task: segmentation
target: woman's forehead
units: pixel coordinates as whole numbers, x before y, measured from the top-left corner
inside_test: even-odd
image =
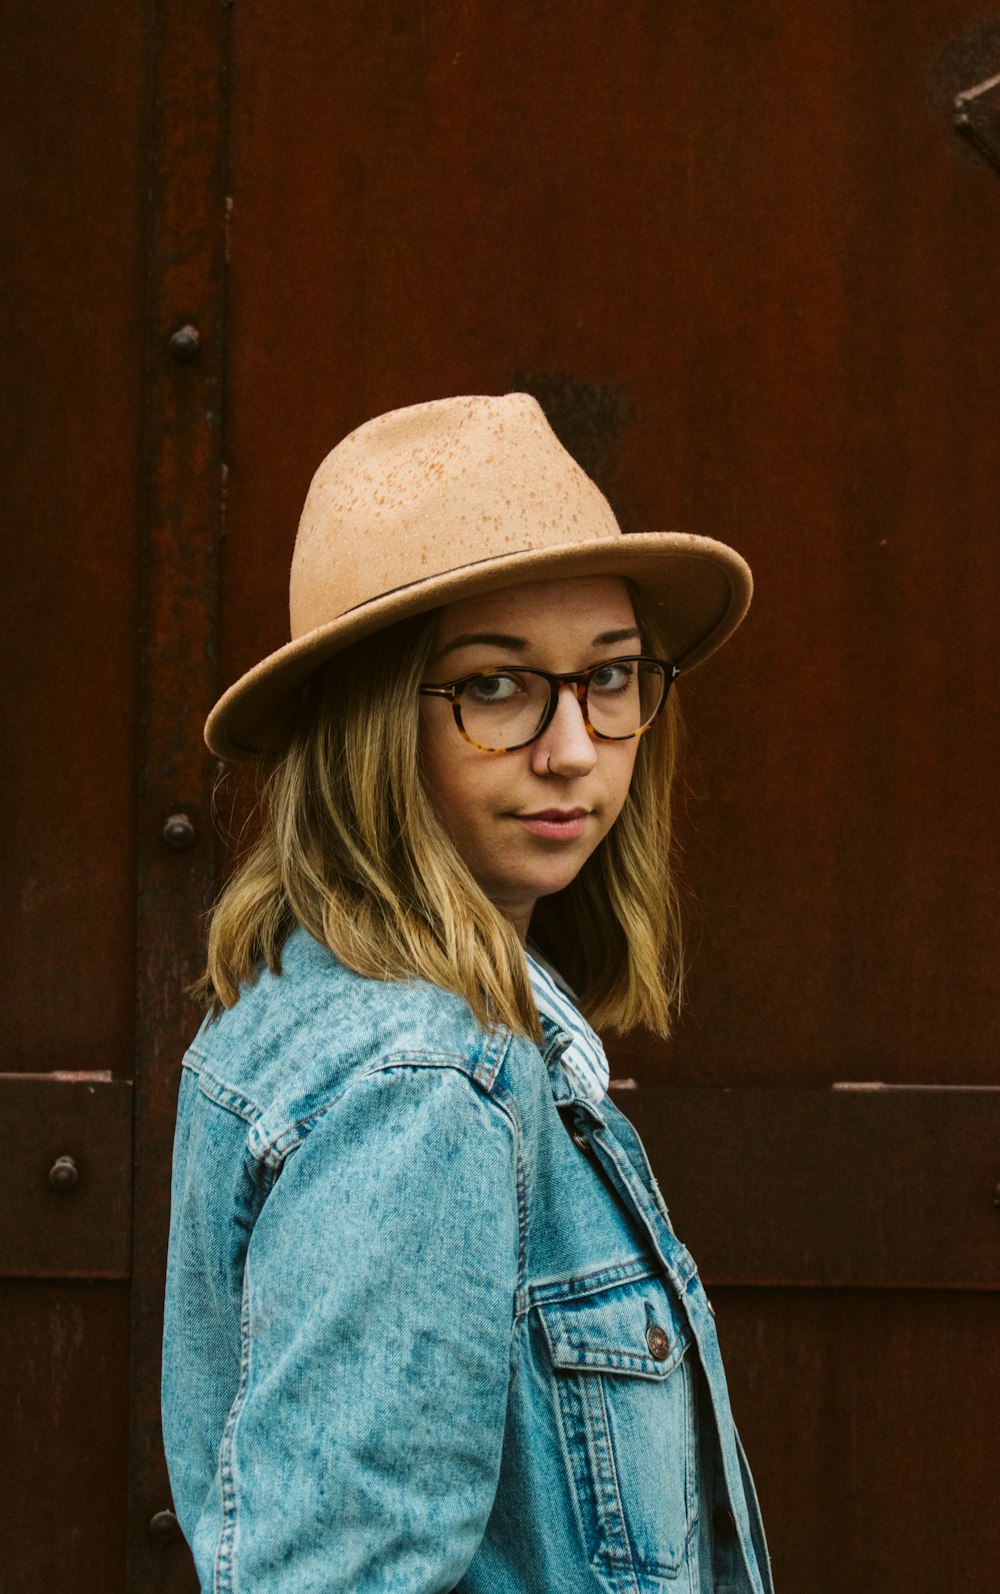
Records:
[[[619,576],[600,575],[547,580],[511,586],[457,602],[442,609],[436,639],[439,648],[448,644],[454,637],[479,631],[500,632],[522,635],[556,627],[593,629],[595,633],[635,625],[635,612],[626,582]]]

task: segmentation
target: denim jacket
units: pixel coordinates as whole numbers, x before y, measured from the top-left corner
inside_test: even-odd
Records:
[[[176,1137],[164,1352],[163,1425],[176,1509],[206,1594],[602,1594],[771,1594],[770,1573],[752,1484],[733,1424],[711,1309],[690,1255],[676,1238],[637,1134],[608,1099],[596,1107],[576,1094],[558,1061],[568,1038],[546,1022],[544,1048],[502,1029],[484,1033],[462,999],[418,981],[385,984],[355,976],[300,929],[287,942],[279,978],[265,971],[232,1008],[201,1029],[184,1062]]]

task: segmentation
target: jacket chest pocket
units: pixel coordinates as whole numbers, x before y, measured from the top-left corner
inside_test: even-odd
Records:
[[[553,1368],[559,1420],[580,1523],[591,1563],[614,1575],[643,1574],[659,1579],[675,1579],[685,1564],[698,1513],[698,1467],[690,1327],[676,1303],[659,1278],[634,1280],[583,1298],[538,1305],[539,1318]]]

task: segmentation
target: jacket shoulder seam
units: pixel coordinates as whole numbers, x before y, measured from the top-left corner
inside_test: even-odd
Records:
[[[182,1066],[194,1075],[201,1093],[214,1104],[253,1125],[262,1114],[263,1110],[257,1102],[223,1081],[206,1066],[207,1059],[204,1054],[192,1047],[188,1051]],[[197,1059],[197,1066],[190,1060]]]
[[[373,1060],[346,1081],[343,1087],[317,1104],[311,1111],[299,1118],[282,1124],[268,1135],[258,1133],[259,1121],[253,1122],[248,1144],[254,1159],[271,1168],[277,1168],[306,1140],[313,1129],[343,1098],[352,1087],[378,1075],[395,1069],[416,1068],[446,1070],[459,1074],[506,1118],[511,1116],[498,1099],[495,1082],[488,1083],[480,1077],[481,1071],[465,1054],[424,1051],[392,1054]]]

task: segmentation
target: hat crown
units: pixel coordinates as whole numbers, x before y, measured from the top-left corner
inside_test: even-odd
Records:
[[[479,563],[521,553],[622,536],[609,503],[558,441],[537,402],[525,393],[498,396],[468,396],[428,402],[390,412],[360,426],[333,449],[314,475],[299,524],[290,580],[291,637],[295,639],[385,595]]]

